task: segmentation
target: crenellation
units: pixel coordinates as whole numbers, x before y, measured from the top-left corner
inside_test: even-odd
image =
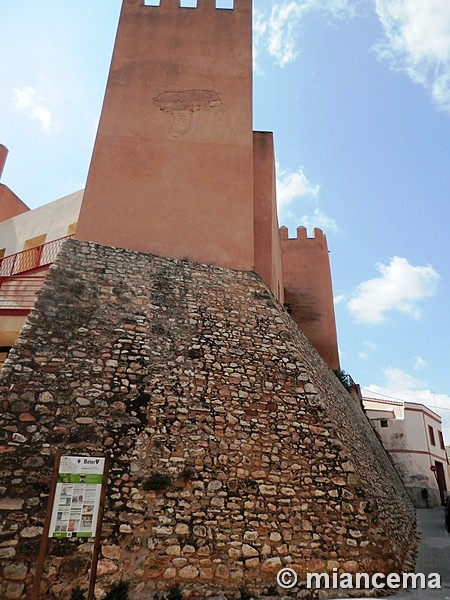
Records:
[[[234,600],[239,596],[266,598],[277,585],[276,575],[282,565],[295,569],[301,584],[292,594],[304,598],[306,572],[339,570],[390,573],[409,569],[415,549],[414,510],[403,485],[359,405],[331,371],[339,366],[327,242],[323,230],[299,227],[292,240],[286,227],[278,228],[273,133],[252,131],[252,0],[124,0],[103,109],[75,237],[64,242],[0,376],[0,535],[0,599],[29,598],[47,506],[53,459],[58,449],[68,455],[108,455],[111,459],[96,585],[96,598],[122,577],[130,582],[130,600],[169,598],[176,584],[184,598]],[[75,584],[87,589],[92,541],[70,537],[69,519],[59,518],[58,531],[68,539],[51,539],[41,587],[42,597],[70,598]],[[81,523],[81,510],[71,515]]]
[[[241,0],[233,10],[217,9],[214,0],[197,2],[197,8],[180,8],[180,0],[161,0],[159,8],[138,4],[136,0],[125,0],[120,18],[104,103],[75,235],[79,239],[181,259],[187,256],[199,262],[246,270],[254,269],[254,205],[252,101],[252,0]]]
[[[285,302],[293,319],[332,369],[339,369],[339,359],[329,258],[326,236],[320,228],[314,228],[314,237],[308,237],[307,230],[304,226],[297,227],[296,238],[289,238],[287,228],[280,228],[280,237],[281,251],[283,260],[284,294]]]
[[[231,10],[236,9],[239,7],[234,5],[236,0],[216,0],[216,9],[223,10]]]
[[[400,570],[414,551],[414,516],[407,495],[364,415],[260,279],[253,274],[72,240],[65,244],[39,296],[36,307],[1,375],[0,390],[3,400],[0,425],[3,468],[0,495],[3,577],[0,581],[0,597],[12,600],[11,573],[15,564],[22,597],[28,597],[42,528],[53,457],[57,448],[68,454],[108,453],[112,458],[96,593],[121,577],[131,581],[131,598],[154,598],[177,584],[193,600],[215,593],[231,600],[244,585],[263,599],[281,565],[291,565],[304,582],[305,573],[330,564],[345,570],[350,560],[354,568],[368,573]],[[90,542],[51,541],[43,582],[44,596],[68,597],[75,583],[86,589]],[[153,472],[170,475],[172,482],[164,491],[145,490],[144,483]]]
[[[320,240],[321,242],[326,241],[326,236],[322,229],[315,227],[313,230],[313,235],[308,237],[308,231],[306,227],[302,226],[297,227],[296,232],[296,237],[290,239],[288,229],[286,226],[281,226],[279,229],[280,239],[286,240],[290,242],[294,242],[298,241],[302,243],[306,240]]]
[[[124,4],[139,4],[143,6],[156,7],[163,9],[183,8],[196,9],[204,9],[208,10],[212,9],[216,9],[220,11],[229,11],[238,8],[235,4],[234,0],[124,0]],[[249,2],[252,0],[241,0],[241,5],[244,1]]]
[[[182,8],[197,8],[198,6],[198,0],[179,0],[179,7]]]
[[[280,239],[287,240],[289,239],[289,232],[287,227],[285,226],[281,226],[279,229],[279,231]]]

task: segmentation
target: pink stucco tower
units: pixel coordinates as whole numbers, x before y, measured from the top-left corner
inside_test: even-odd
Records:
[[[160,6],[146,6],[143,0],[124,0],[117,35],[101,118],[76,235],[80,239],[178,258],[184,258],[244,270],[254,270],[252,83],[252,0],[235,0],[234,9],[216,9],[215,0],[198,0],[197,8],[181,8],[179,0],[161,0]]]
[[[28,206],[23,203],[12,191],[9,187],[2,183],[0,183],[0,222],[4,221],[23,213],[29,211]],[[4,145],[0,143],[0,179],[1,179],[9,152],[8,148]],[[2,246],[0,239],[0,251]]]
[[[180,7],[180,0],[160,0],[160,6],[150,6],[146,0],[123,0],[122,8],[100,123],[75,238],[87,241],[240,270],[257,272],[281,303],[295,294],[293,317],[328,363],[335,368],[338,363],[328,255],[318,240],[316,244],[291,243],[280,239],[277,215],[275,163],[273,137],[270,132],[252,132],[252,0],[234,0],[234,9],[216,9],[216,0],[198,0],[196,8]],[[305,298],[316,299],[318,309],[312,325],[309,312],[299,307]]]
[[[289,240],[287,227],[281,227],[280,231],[285,293],[285,301],[291,313],[291,317],[296,322],[325,361],[334,370],[340,369],[332,287],[332,283],[326,237],[320,229],[314,228],[314,237],[308,238],[306,227],[297,227],[297,237]]]

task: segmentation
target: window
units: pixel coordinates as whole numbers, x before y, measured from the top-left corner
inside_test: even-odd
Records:
[[[442,431],[438,430],[438,434],[440,447],[441,449],[445,450],[444,440],[443,436]]]
[[[21,253],[19,268],[17,272],[21,272],[38,267],[40,259],[41,251],[41,247],[45,242],[47,234],[43,234],[26,240],[24,244],[24,252]]]
[[[380,419],[380,426],[384,428],[387,428],[388,426],[388,420],[386,419]]]
[[[436,446],[434,431],[433,427],[430,425],[428,425],[429,438],[430,440],[431,445]]]
[[[144,5],[147,6],[160,6],[160,0],[144,0]]]
[[[25,241],[24,246],[24,250],[27,250],[43,244],[45,243],[46,238],[46,234],[42,234],[33,238],[31,238]]]
[[[180,7],[183,8],[197,8],[197,0],[180,0]]]
[[[67,229],[67,235],[69,236],[74,234],[76,230],[77,226],[77,222],[70,224]]]
[[[216,0],[216,8],[219,9],[234,9],[234,0]]]
[[[0,367],[1,367],[8,356],[8,354],[11,349],[11,347],[9,346],[0,346]]]

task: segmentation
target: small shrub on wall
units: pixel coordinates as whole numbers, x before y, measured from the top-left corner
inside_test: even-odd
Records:
[[[172,479],[169,475],[157,472],[153,472],[150,477],[145,480],[143,484],[143,489],[146,491],[160,491],[165,489],[169,487],[172,483]]]

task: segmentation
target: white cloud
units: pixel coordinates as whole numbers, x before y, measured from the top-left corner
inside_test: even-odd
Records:
[[[254,59],[256,73],[261,72],[259,65],[259,58],[261,49],[265,49],[278,65],[283,67],[295,60],[299,53],[298,39],[301,27],[301,22],[308,13],[319,12],[329,16],[333,19],[340,19],[344,17],[351,17],[355,15],[356,9],[360,2],[356,0],[286,0],[278,2],[273,2],[270,13],[254,10]]]
[[[337,223],[330,217],[329,217],[319,209],[317,207],[312,215],[305,215],[296,218],[299,226],[303,226],[308,229],[312,229],[316,227],[324,230],[328,230],[337,231],[338,229]]]
[[[44,130],[48,132],[52,129],[53,121],[53,116],[49,107],[52,99],[52,91],[41,83],[38,87],[26,86],[19,88],[13,88],[11,97],[14,110],[19,114],[23,114],[32,120],[37,120]]]
[[[413,81],[422,85],[427,89],[438,106],[443,109],[450,112],[450,2],[446,0],[375,0],[375,8],[384,31],[384,37],[375,47],[379,57],[388,63],[391,69],[405,71]]]
[[[362,388],[363,397],[378,397],[384,399],[394,399],[423,404],[441,416],[443,425],[443,433],[446,444],[450,444],[450,396],[442,393],[436,393],[432,390],[428,389],[426,383],[419,380],[400,369],[391,367],[384,370],[385,378],[385,383],[381,386],[372,384]]]
[[[277,198],[279,207],[283,207],[291,203],[293,200],[304,197],[308,197],[317,198],[320,190],[320,185],[316,184],[314,185],[310,183],[305,175],[302,167],[301,166],[297,172],[291,172],[283,170],[277,165]]]
[[[313,184],[307,179],[302,166],[295,172],[284,170],[277,165],[277,201],[280,221],[286,219],[295,223],[296,226],[303,226],[310,230],[316,227],[325,230],[330,230],[337,231],[338,227],[333,218],[327,216],[320,208],[315,208],[313,214],[304,214],[300,216],[298,211],[294,211],[289,209],[295,201],[306,198],[315,200],[319,197],[320,188],[320,184]]]
[[[418,356],[417,355],[414,359],[414,369],[417,371],[423,370],[428,367],[428,363],[422,357]]]
[[[297,40],[302,18],[308,12],[311,1],[274,2],[270,14],[255,9],[253,22],[254,60],[255,73],[261,73],[259,58],[262,50],[266,50],[279,66],[283,67],[289,63],[294,61],[298,54]]]
[[[377,348],[376,344],[373,343],[368,341],[364,341],[362,345],[366,348],[358,353],[358,356],[361,361],[366,362],[369,358],[372,352],[376,350]]]
[[[406,391],[410,392],[424,387],[425,383],[419,380],[398,368],[387,367],[384,371],[386,378],[386,386],[395,394]]]
[[[381,273],[381,277],[370,279],[361,283],[357,288],[353,298],[348,303],[349,311],[360,321],[366,323],[380,323],[385,319],[385,312],[395,310],[419,318],[421,314],[417,304],[420,300],[434,295],[437,290],[437,286],[440,276],[431,265],[419,266],[412,266],[406,258],[394,256],[389,265],[377,264],[376,268]]]
[[[334,305],[337,305],[345,301],[346,297],[344,294],[339,294],[341,295],[336,295],[334,298]]]
[[[364,341],[363,344],[367,349],[373,351],[377,349],[378,348],[377,344],[374,343],[369,341]]]
[[[374,47],[380,59],[388,64],[391,69],[406,72],[412,81],[421,85],[427,90],[437,105],[450,113],[450,0],[373,0],[373,4],[383,30],[383,37]],[[282,0],[273,2],[270,10],[254,12],[254,56],[256,73],[261,73],[260,63],[263,52],[267,52],[277,65],[283,67],[293,62],[298,56],[300,51],[299,38],[303,21],[308,14],[318,13],[332,21],[355,17],[360,12],[360,8],[368,5],[367,0]]]
[[[267,46],[269,54],[276,59],[277,63],[282,67],[289,63],[293,62],[298,55],[297,40],[299,25],[302,18],[309,9],[309,2],[292,2],[286,3],[277,3],[273,5],[270,17],[267,25],[268,33]]]

